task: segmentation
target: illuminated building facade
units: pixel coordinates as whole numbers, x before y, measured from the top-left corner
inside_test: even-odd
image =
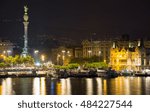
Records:
[[[150,58],[149,60],[150,54],[150,50],[149,48],[145,48],[144,46],[144,42],[143,41],[139,41],[137,46],[136,47],[130,46],[130,42],[129,44],[129,47],[119,47],[115,45],[114,44],[116,43],[113,43],[113,47],[110,50],[110,66],[113,67],[111,68],[119,71],[124,70],[130,70],[137,71],[145,69],[150,67]]]
[[[12,43],[9,41],[1,41],[0,39],[0,58],[4,58],[3,57],[12,55],[13,51],[13,43]]]
[[[112,41],[93,41],[85,40],[82,42],[83,50],[83,58],[89,58],[93,56],[99,56],[104,62],[109,63],[110,49],[112,45]]]
[[[74,57],[77,58],[82,58],[83,57],[82,54],[83,56],[82,49],[83,48],[77,47],[79,48],[75,48],[74,51]]]
[[[149,68],[150,50],[150,41],[144,41],[138,40],[140,41],[135,40],[129,41],[131,40],[101,40],[97,41],[93,40],[83,40],[81,44],[83,46],[81,47],[72,48],[60,47],[52,50],[53,57],[52,59],[54,64],[64,65],[63,64],[63,63],[67,64],[71,58],[90,58],[94,56],[95,56],[99,57],[100,61],[106,62],[108,64],[114,69],[117,70],[140,70],[147,68]],[[67,51],[69,51],[71,56],[72,57],[68,57]],[[62,52],[63,50],[64,52],[64,53]],[[67,62],[66,60],[67,58]]]
[[[74,56],[73,53],[73,49],[71,48],[67,48],[63,46],[61,46],[61,47],[53,49],[52,50],[52,59],[54,64],[61,65],[67,65],[70,61],[70,59]]]

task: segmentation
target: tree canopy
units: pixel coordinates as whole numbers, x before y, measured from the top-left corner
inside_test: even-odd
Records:
[[[4,67],[8,66],[6,67],[11,66],[15,66],[23,64],[26,66],[32,66],[34,63],[34,59],[30,56],[29,55],[25,57],[24,57],[17,55],[16,56],[12,57],[14,56],[9,56],[4,58],[3,62],[0,63],[0,67]]]

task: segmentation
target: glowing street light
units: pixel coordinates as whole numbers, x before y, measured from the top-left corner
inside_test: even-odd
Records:
[[[58,54],[57,57],[60,57],[60,54]]]
[[[101,61],[101,51],[98,52],[99,56],[99,61]]]
[[[11,50],[7,50],[7,55],[9,56],[11,52]]]
[[[39,52],[39,50],[34,50],[34,54],[38,54]]]
[[[63,65],[64,65],[65,56],[65,52],[67,51],[63,50],[62,49],[63,57],[62,55]]]
[[[37,66],[41,65],[38,63],[40,62],[39,55],[39,50],[34,50],[34,59]]]
[[[9,56],[11,52],[11,50],[6,50],[8,51],[3,51],[3,54],[7,56]]]
[[[59,64],[60,54],[57,54],[57,64]]]
[[[43,55],[41,55],[41,59],[44,63],[45,59],[45,56]]]
[[[3,51],[3,54],[6,54],[6,51]]]
[[[63,55],[66,51],[64,50],[62,50]]]
[[[6,56],[2,54],[3,55],[0,55],[4,60],[6,58]]]

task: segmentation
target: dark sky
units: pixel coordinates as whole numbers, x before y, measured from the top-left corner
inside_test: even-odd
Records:
[[[2,39],[19,40],[21,41],[23,36],[23,25],[22,21],[23,13],[23,8],[24,4],[28,4],[29,10],[29,22],[30,20],[29,29],[29,38],[36,38],[40,35],[53,35],[64,36],[75,39],[80,38],[86,38],[92,34],[90,33],[96,32],[98,38],[103,38],[101,37],[105,35],[128,34],[135,37],[144,36],[150,37],[150,2],[145,0],[67,0],[69,1],[63,0],[7,0],[0,0],[0,36]]]

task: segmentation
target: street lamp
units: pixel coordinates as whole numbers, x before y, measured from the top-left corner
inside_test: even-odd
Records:
[[[34,50],[34,54],[38,54],[39,52],[39,50]]]
[[[39,55],[39,50],[34,50],[34,59],[36,63],[39,63],[39,56],[38,53]]]
[[[11,51],[12,50],[7,50],[8,57],[10,55]]]
[[[66,51],[64,50],[62,50],[63,55]]]
[[[6,50],[8,51],[3,51],[3,53],[5,56],[9,56],[11,52],[11,50]]]
[[[3,51],[3,54],[6,54],[6,51]]]
[[[67,51],[63,50],[62,49],[63,57],[62,55],[63,65],[64,65],[65,56],[65,52]]]
[[[6,56],[2,54],[3,55],[0,55],[4,60],[6,58]]]
[[[101,59],[101,51],[97,52],[99,53],[99,62]]]
[[[41,55],[41,59],[44,63],[45,59],[45,56],[43,55]]]
[[[57,54],[57,65],[59,65],[60,54]]]

